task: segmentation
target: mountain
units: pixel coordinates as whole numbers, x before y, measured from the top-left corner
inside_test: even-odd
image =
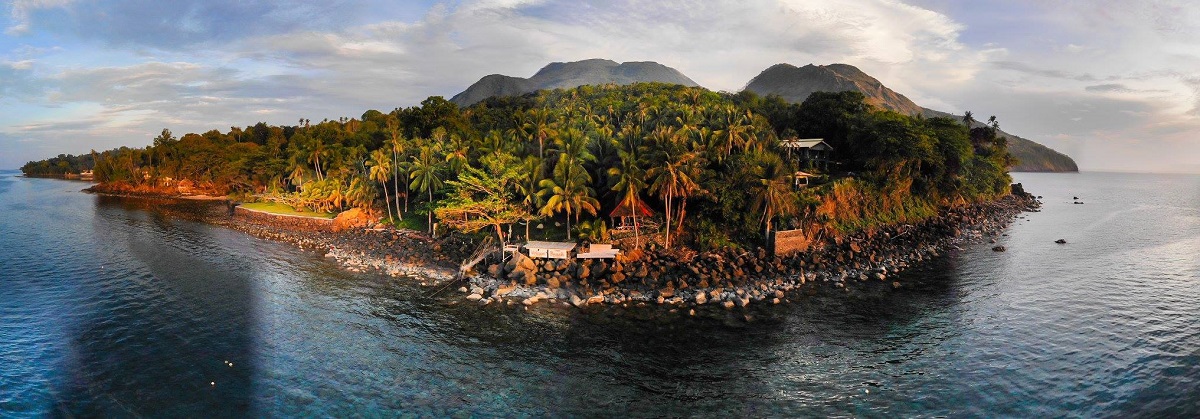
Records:
[[[655,62],[630,62],[620,63],[603,59],[590,59],[586,60],[566,63],[554,62],[544,67],[531,77],[527,79],[496,74],[485,76],[462,92],[452,97],[450,101],[465,107],[494,96],[513,96],[544,89],[571,88],[584,85],[593,85],[612,84],[625,85],[640,82],[658,82],[691,86],[698,86],[695,82],[678,71],[674,69]]]
[[[763,96],[777,95],[790,102],[801,103],[811,94],[818,91],[835,92],[850,90],[862,92],[871,105],[909,115],[922,115],[928,117],[943,116],[961,120],[960,116],[921,107],[903,95],[891,90],[877,80],[851,65],[835,64],[820,66],[810,64],[802,67],[797,67],[785,63],[771,66],[750,81],[744,90]],[[1009,150],[1020,162],[1011,170],[1037,172],[1075,172],[1079,170],[1073,159],[1048,147],[1000,130],[1000,134],[1008,139]],[[983,125],[977,121],[974,126]]]
[[[893,91],[877,80],[853,66],[844,64],[833,64],[825,66],[817,66],[810,64],[803,67],[797,67],[785,63],[771,66],[752,79],[744,89],[763,96],[771,94],[777,95],[790,102],[801,103],[812,93],[820,91],[826,92],[855,91],[862,92],[871,105],[909,115],[919,114],[923,109],[904,96]]]

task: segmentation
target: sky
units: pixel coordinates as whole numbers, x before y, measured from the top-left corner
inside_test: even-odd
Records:
[[[619,61],[655,61],[677,69],[708,89],[739,92],[756,74],[776,63],[853,64],[924,107],[957,113],[969,110],[981,119],[995,114],[1004,130],[1044,144],[1074,157],[1084,171],[1200,172],[1200,3],[1182,0],[940,0],[558,1],[554,0],[366,1],[215,0],[186,2],[167,0],[7,0],[0,12],[0,168],[17,168],[27,161],[123,146],[145,146],[165,127],[179,135],[258,123],[295,124],[300,119],[358,117],[369,108],[383,111],[416,105],[429,96],[451,97],[488,73],[528,77],[548,63],[603,58]]]

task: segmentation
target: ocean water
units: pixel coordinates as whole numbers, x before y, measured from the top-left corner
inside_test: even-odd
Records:
[[[752,321],[708,307],[695,318],[658,309],[481,308],[436,295],[408,280],[340,270],[319,254],[190,220],[191,205],[80,194],[83,182],[18,178],[13,171],[0,175],[0,417],[87,416],[587,416],[837,416],[1200,417],[1200,175],[1018,174],[1014,177],[1045,202],[1042,212],[1025,214],[998,239],[1009,251],[993,253],[991,244],[970,245],[902,274],[899,291],[879,284],[790,296],[790,305],[751,307]]]

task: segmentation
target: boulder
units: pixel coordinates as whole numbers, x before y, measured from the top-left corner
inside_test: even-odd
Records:
[[[527,271],[536,271],[537,269],[536,263],[532,259],[525,255],[520,253],[516,253],[515,261],[517,261],[516,268]]]
[[[708,299],[706,294],[702,292],[698,293],[697,293],[694,300],[697,305],[703,305],[707,303]]]
[[[334,218],[331,228],[333,232],[338,232],[356,228],[363,228],[373,225],[375,220],[369,213],[358,208],[354,208],[340,213]]]
[[[509,294],[515,290],[515,286],[511,284],[506,284],[500,286],[492,293],[493,297],[498,296],[503,296]]]

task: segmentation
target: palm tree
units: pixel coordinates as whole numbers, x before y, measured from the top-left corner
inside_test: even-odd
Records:
[[[521,162],[520,174],[517,185],[518,192],[522,200],[522,204],[534,212],[541,208],[544,203],[540,189],[540,183],[544,179],[543,160],[537,156],[528,156]],[[525,236],[527,241],[530,236],[530,226],[527,220]]]
[[[594,197],[594,191],[589,185],[592,179],[580,162],[569,159],[560,159],[555,168],[555,176],[551,179],[545,179],[540,182],[543,195],[550,196],[541,210],[541,215],[552,216],[560,212],[565,212],[567,216],[567,239],[571,238],[571,216],[574,215],[577,223],[582,212],[587,212],[593,216],[597,214],[600,204]]]
[[[394,196],[397,196],[395,211],[398,219],[403,221],[403,212],[401,212],[399,200],[399,174],[402,164],[402,157],[406,150],[406,141],[400,133],[399,126],[399,120],[393,115],[389,115],[386,123],[390,133],[391,137],[390,141],[386,144],[390,149],[392,157],[392,166],[393,188]],[[407,195],[408,185],[405,181],[405,210],[407,210]]]
[[[555,131],[553,122],[551,120],[551,115],[549,109],[544,108],[540,109],[530,109],[528,112],[529,119],[524,123],[523,128],[534,137],[538,140],[540,158],[545,158],[544,151],[545,139],[554,137]]]
[[[433,234],[433,192],[442,188],[443,182],[439,173],[440,168],[438,162],[435,151],[431,145],[421,146],[418,156],[414,156],[413,166],[410,175],[411,182],[410,187],[428,193],[429,200],[428,223],[430,234]]]
[[[772,229],[772,221],[775,216],[794,213],[796,209],[796,198],[792,188],[792,184],[788,168],[776,154],[770,153],[756,153],[755,159],[758,163],[753,171],[755,177],[753,185],[753,193],[754,199],[751,211],[762,213],[761,221],[765,224],[765,239],[770,241],[770,233]]]
[[[342,189],[343,187],[343,183],[341,179],[336,178],[332,178],[332,181],[328,184],[329,190],[326,199],[331,208],[336,208],[336,210],[340,212],[344,208],[344,204],[346,200],[346,197]]]
[[[619,166],[610,168],[609,175],[617,181],[612,189],[623,192],[621,203],[632,209],[635,237],[635,247],[640,249],[640,231],[638,220],[638,214],[641,207],[640,191],[646,187],[645,172],[639,165],[635,154],[623,150],[619,152],[620,158]]]
[[[747,124],[746,115],[738,113],[734,107],[730,105],[722,112],[725,116],[725,123],[722,129],[713,131],[712,134],[714,148],[721,151],[718,155],[722,160],[730,155],[735,146],[745,149],[749,143],[746,137],[746,132],[752,127]]]
[[[470,141],[465,140],[457,134],[451,134],[447,143],[445,160],[448,164],[452,172],[456,174],[460,173],[464,167],[468,165],[468,151],[470,147]]]
[[[309,162],[313,163],[316,176],[319,180],[323,180],[324,176],[321,167],[320,157],[327,152],[323,141],[317,135],[311,139],[314,143],[309,155]]]
[[[303,179],[305,168],[303,164],[298,164],[293,167],[292,171],[288,177],[293,185],[294,185],[298,188],[302,188],[304,183]]]
[[[682,223],[682,216],[687,197],[701,189],[696,182],[697,172],[697,157],[695,153],[680,150],[675,152],[663,150],[660,154],[662,159],[659,165],[651,168],[646,172],[647,177],[651,179],[650,190],[663,198],[665,205],[666,227],[666,246],[670,246],[670,234],[671,216],[674,198],[679,198],[684,202],[680,204],[680,227]]]
[[[975,121],[973,117],[973,113],[970,111],[966,111],[962,119],[963,122],[967,127],[969,131],[971,128],[971,124]]]
[[[376,150],[371,153],[371,157],[368,163],[370,166],[369,176],[371,180],[378,182],[383,189],[385,196],[385,206],[387,210],[389,220],[393,218],[391,203],[387,188],[387,181],[390,173],[394,173],[392,165],[392,160],[388,157],[388,152],[381,148]]]

